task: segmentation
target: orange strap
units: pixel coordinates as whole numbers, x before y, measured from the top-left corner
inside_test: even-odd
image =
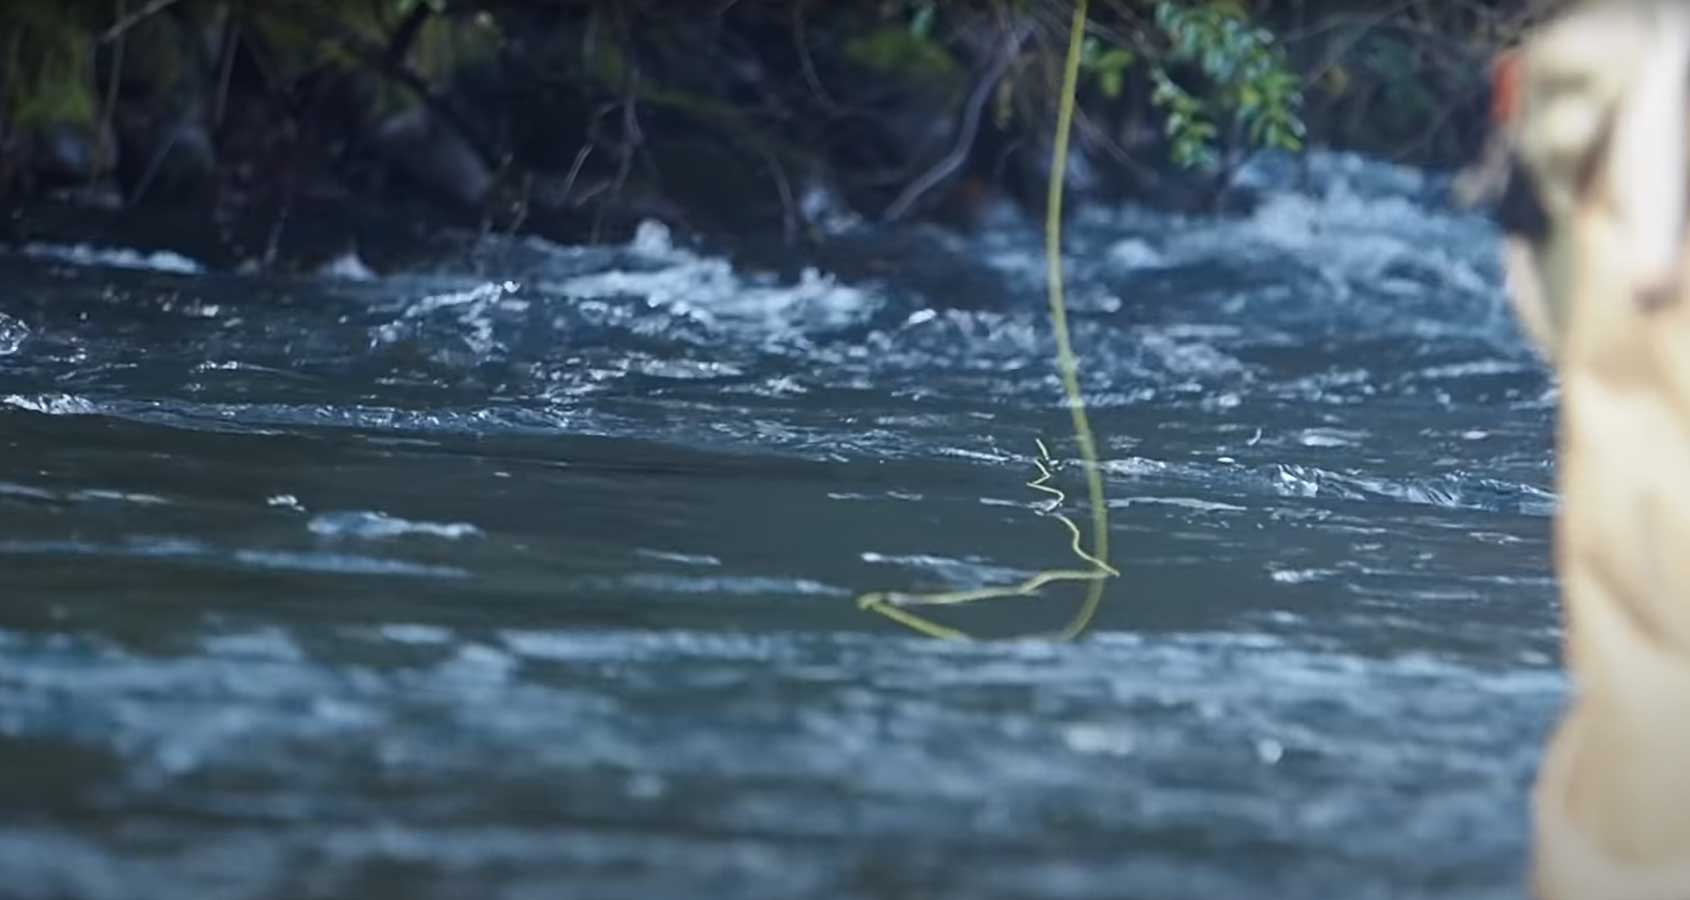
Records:
[[[1493,124],[1500,125],[1512,122],[1520,112],[1520,85],[1521,79],[1519,54],[1513,50],[1499,56],[1493,68],[1492,81],[1491,115]]]

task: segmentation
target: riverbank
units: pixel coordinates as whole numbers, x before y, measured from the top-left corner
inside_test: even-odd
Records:
[[[116,16],[107,3],[22,0],[0,13],[4,55],[0,187],[8,212],[0,236],[11,243],[85,241],[182,251],[217,268],[313,269],[351,257],[374,268],[426,250],[441,229],[536,234],[570,244],[624,240],[638,222],[654,218],[690,235],[760,235],[792,245],[821,243],[843,221],[921,219],[966,228],[999,213],[1037,214],[1045,181],[1057,59],[1067,26],[1064,4],[810,3],[736,2],[685,12],[615,3],[508,4],[490,1],[296,4],[152,2]],[[1523,2],[1464,5],[1462,9],[1373,11],[1349,3],[1262,3],[1248,17],[1231,3],[1100,4],[1088,37],[1069,189],[1076,202],[1126,200],[1178,212],[1248,208],[1229,176],[1257,150],[1317,144],[1425,165],[1451,167],[1470,159],[1482,137],[1488,56],[1526,23]]]

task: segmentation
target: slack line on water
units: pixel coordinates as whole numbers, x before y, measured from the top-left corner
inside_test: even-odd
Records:
[[[1061,252],[1062,201],[1083,36],[1087,19],[1087,0],[1077,0],[1066,55],[1050,171],[1045,232],[1048,299],[1057,351],[1057,364],[1084,468],[1091,512],[1092,550],[1084,550],[1080,527],[1059,511],[1067,495],[1050,484],[1056,464],[1042,440],[1038,442],[1039,456],[1033,462],[1041,474],[1027,486],[1052,496],[1038,512],[1058,519],[1071,534],[1070,551],[1089,567],[1082,569],[1053,569],[1042,571],[1014,585],[932,593],[870,592],[857,598],[858,608],[876,612],[927,636],[956,640],[969,639],[968,632],[939,623],[911,611],[912,607],[961,605],[990,599],[1034,596],[1047,585],[1062,581],[1085,581],[1088,587],[1082,605],[1066,626],[1051,636],[1065,641],[1079,637],[1092,622],[1101,603],[1106,580],[1119,574],[1108,562],[1108,516],[1096,444],[1078,382],[1078,362],[1072,348],[1065,306]]]

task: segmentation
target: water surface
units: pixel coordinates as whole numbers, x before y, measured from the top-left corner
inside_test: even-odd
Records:
[[[1447,207],[1440,179],[1346,157],[1315,156],[1308,171],[1270,160],[1247,174],[1265,202],[1242,219],[1186,219],[1132,209],[1088,210],[1072,224],[1069,266],[1083,375],[1106,460],[1118,580],[1088,642],[935,643],[854,607],[859,591],[996,584],[1073,561],[1028,481],[1038,438],[1073,457],[1045,320],[1039,233],[1007,217],[972,236],[842,225],[826,249],[797,259],[687,247],[654,223],[624,247],[570,248],[524,239],[469,240],[434,266],[367,281],[203,273],[191,260],[88,247],[22,247],[0,257],[0,861],[9,897],[135,897],[1523,897],[1527,792],[1562,691],[1549,552],[1553,386],[1508,320],[1488,227]],[[1074,612],[1073,589],[948,613],[944,621],[992,636],[1052,630]],[[1083,495],[1071,461],[1057,482]]]

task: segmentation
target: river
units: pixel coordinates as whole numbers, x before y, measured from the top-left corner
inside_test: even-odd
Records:
[[[32,245],[0,253],[0,888],[5,897],[945,898],[1523,897],[1529,784],[1565,692],[1550,549],[1554,383],[1510,321],[1489,225],[1450,206],[1442,177],[1333,153],[1264,160],[1242,176],[1262,197],[1253,213],[1216,219],[1097,207],[1076,214],[1067,248],[1077,348],[1105,463],[1117,579],[1087,640],[933,641],[853,604],[861,591],[989,585],[1075,562],[1029,481],[1039,438],[1063,461],[1055,482],[1084,497],[1052,357],[1037,227],[1003,215],[970,234],[835,221],[821,251],[694,246],[650,222],[626,245],[581,249],[528,238],[464,239],[429,265],[367,279],[204,272],[190,258],[98,246]],[[1079,601],[1072,586],[934,614],[982,636],[1011,636],[1059,627]]]

